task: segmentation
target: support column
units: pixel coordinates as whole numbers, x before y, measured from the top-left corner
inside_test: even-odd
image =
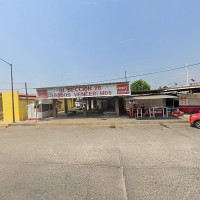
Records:
[[[57,116],[56,103],[57,100],[54,99],[53,102],[53,117],[56,118]]]
[[[94,100],[91,100],[91,108],[94,109]]]
[[[88,106],[90,112],[91,110],[91,99],[88,99]]]
[[[102,101],[100,100],[98,100],[97,103],[100,110],[102,109]]]
[[[64,99],[65,112],[66,115],[68,112],[68,103],[67,99]]]
[[[87,117],[87,100],[83,100],[83,105],[84,103],[83,110],[83,117]]]
[[[114,97],[115,101],[115,108],[116,116],[119,116],[119,101],[118,97]]]

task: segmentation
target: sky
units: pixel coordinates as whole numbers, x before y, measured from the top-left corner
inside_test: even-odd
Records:
[[[0,0],[0,57],[13,64],[14,88],[24,94],[24,83],[27,82],[29,93],[35,93],[34,88],[39,87],[69,85],[107,81],[108,82],[118,78],[123,78],[126,70],[127,76],[131,76],[179,67],[200,62],[200,0],[169,0],[165,1],[157,0],[53,0]],[[132,82],[140,78],[145,79],[151,86],[153,90],[161,86],[174,86],[175,83],[180,84],[186,84],[186,68],[174,71],[139,77],[129,78],[128,81]],[[10,90],[10,69],[8,65],[0,61],[0,91]],[[189,74],[189,81],[194,78],[196,82],[200,81],[200,65],[188,68]],[[119,79],[118,81],[123,81],[126,79]]]

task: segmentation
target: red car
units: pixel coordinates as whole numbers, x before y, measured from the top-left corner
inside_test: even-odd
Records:
[[[190,117],[190,124],[195,126],[196,128],[200,129],[200,113],[195,113],[197,114],[191,114]]]

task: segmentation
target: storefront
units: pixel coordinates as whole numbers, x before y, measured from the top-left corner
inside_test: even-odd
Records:
[[[169,109],[174,107],[175,101],[178,101],[178,97],[177,96],[167,95],[146,95],[142,96],[134,96],[123,99],[125,100],[125,104],[126,112],[127,116],[132,117],[141,117],[142,119],[142,109],[141,109],[144,105],[145,109],[145,114],[144,112],[145,117],[154,117],[159,116],[164,117],[168,117],[168,113]],[[172,100],[169,102],[172,102],[171,105],[168,105],[169,100]]]
[[[195,113],[199,113],[200,111],[200,93],[196,93],[194,94],[187,92],[183,93],[182,93],[178,95],[179,97],[179,109],[185,113],[189,113],[190,114]]]
[[[65,109],[64,107],[66,116],[70,116],[72,114],[80,114],[85,117],[91,114],[95,113],[99,115],[104,115],[104,116],[108,115],[119,116],[124,110],[123,99],[126,97],[131,95],[130,87],[129,82],[115,82],[117,83],[112,83],[96,84],[71,86],[55,87],[41,88],[37,88],[37,96],[38,100],[47,99],[52,100],[53,110],[53,116],[56,117],[57,115],[56,102],[60,101],[64,101]],[[69,99],[75,102],[74,108],[69,108],[68,103]]]

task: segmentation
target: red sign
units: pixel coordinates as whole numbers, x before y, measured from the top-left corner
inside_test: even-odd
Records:
[[[63,87],[43,89],[38,89],[37,92],[38,98],[43,99],[53,99],[72,98],[77,98],[90,97],[107,96],[126,95],[130,95],[129,83],[116,84],[114,83],[112,84],[90,85],[86,86],[79,86]]]
[[[129,84],[123,84],[121,85],[117,85],[117,94],[129,94]]]
[[[42,90],[37,90],[37,94],[39,98],[48,98],[48,93],[47,89],[40,89]]]

